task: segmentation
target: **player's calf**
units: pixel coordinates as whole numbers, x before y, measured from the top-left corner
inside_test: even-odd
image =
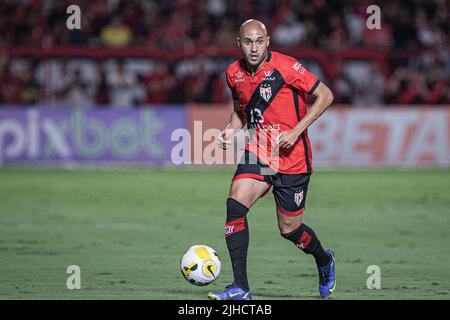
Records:
[[[249,237],[248,224],[246,216],[249,209],[233,198],[227,198],[227,216],[225,228],[225,235],[227,247],[228,248],[232,264],[234,278],[234,282],[244,290],[248,290],[248,284],[246,266],[247,256],[247,252],[249,244]]]
[[[330,257],[328,253],[324,250],[317,236],[313,230],[308,226],[306,224],[302,223],[298,228],[291,232],[287,233],[281,233],[282,237],[292,242],[300,249],[307,254],[313,255],[316,261],[317,266],[320,267],[327,266],[330,262]]]

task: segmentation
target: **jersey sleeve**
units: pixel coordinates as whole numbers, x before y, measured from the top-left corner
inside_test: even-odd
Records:
[[[304,67],[301,63],[295,60],[291,60],[289,64],[289,68],[286,69],[285,79],[287,83],[298,90],[311,94],[315,91],[320,82],[318,78]]]
[[[226,82],[230,90],[232,95],[232,99],[234,100],[238,100],[239,99],[237,93],[235,86],[234,86],[230,75],[228,71],[226,73]]]

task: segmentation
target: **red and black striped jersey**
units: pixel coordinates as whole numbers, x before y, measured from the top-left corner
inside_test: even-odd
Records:
[[[277,172],[288,174],[312,173],[312,160],[311,147],[307,130],[303,132],[294,146],[288,150],[279,150],[278,157],[274,157],[270,146],[274,139],[273,132],[281,132],[294,128],[307,112],[306,94],[312,94],[320,82],[317,77],[304,68],[298,60],[292,57],[275,52],[268,51],[267,59],[259,69],[253,75],[248,71],[243,57],[227,67],[226,72],[226,79],[234,100],[239,100],[241,110],[246,117],[247,127],[255,130],[250,141],[245,148],[254,153],[265,163]]]

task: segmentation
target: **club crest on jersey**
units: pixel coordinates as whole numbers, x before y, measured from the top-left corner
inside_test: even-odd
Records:
[[[294,196],[294,200],[297,206],[301,206],[300,205],[303,199],[304,194],[302,189],[301,191],[299,191],[295,192]]]
[[[270,84],[266,83],[262,83],[260,87],[260,95],[266,102],[270,102],[269,101],[272,95],[271,87]]]

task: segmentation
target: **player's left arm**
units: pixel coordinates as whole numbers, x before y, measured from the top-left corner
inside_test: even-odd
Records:
[[[287,149],[291,148],[297,141],[302,132],[308,128],[315,120],[319,118],[332,102],[334,98],[333,94],[329,88],[321,82],[319,84],[311,94],[317,98],[313,104],[308,110],[306,114],[295,127],[287,131],[281,132],[279,136],[279,147]]]

